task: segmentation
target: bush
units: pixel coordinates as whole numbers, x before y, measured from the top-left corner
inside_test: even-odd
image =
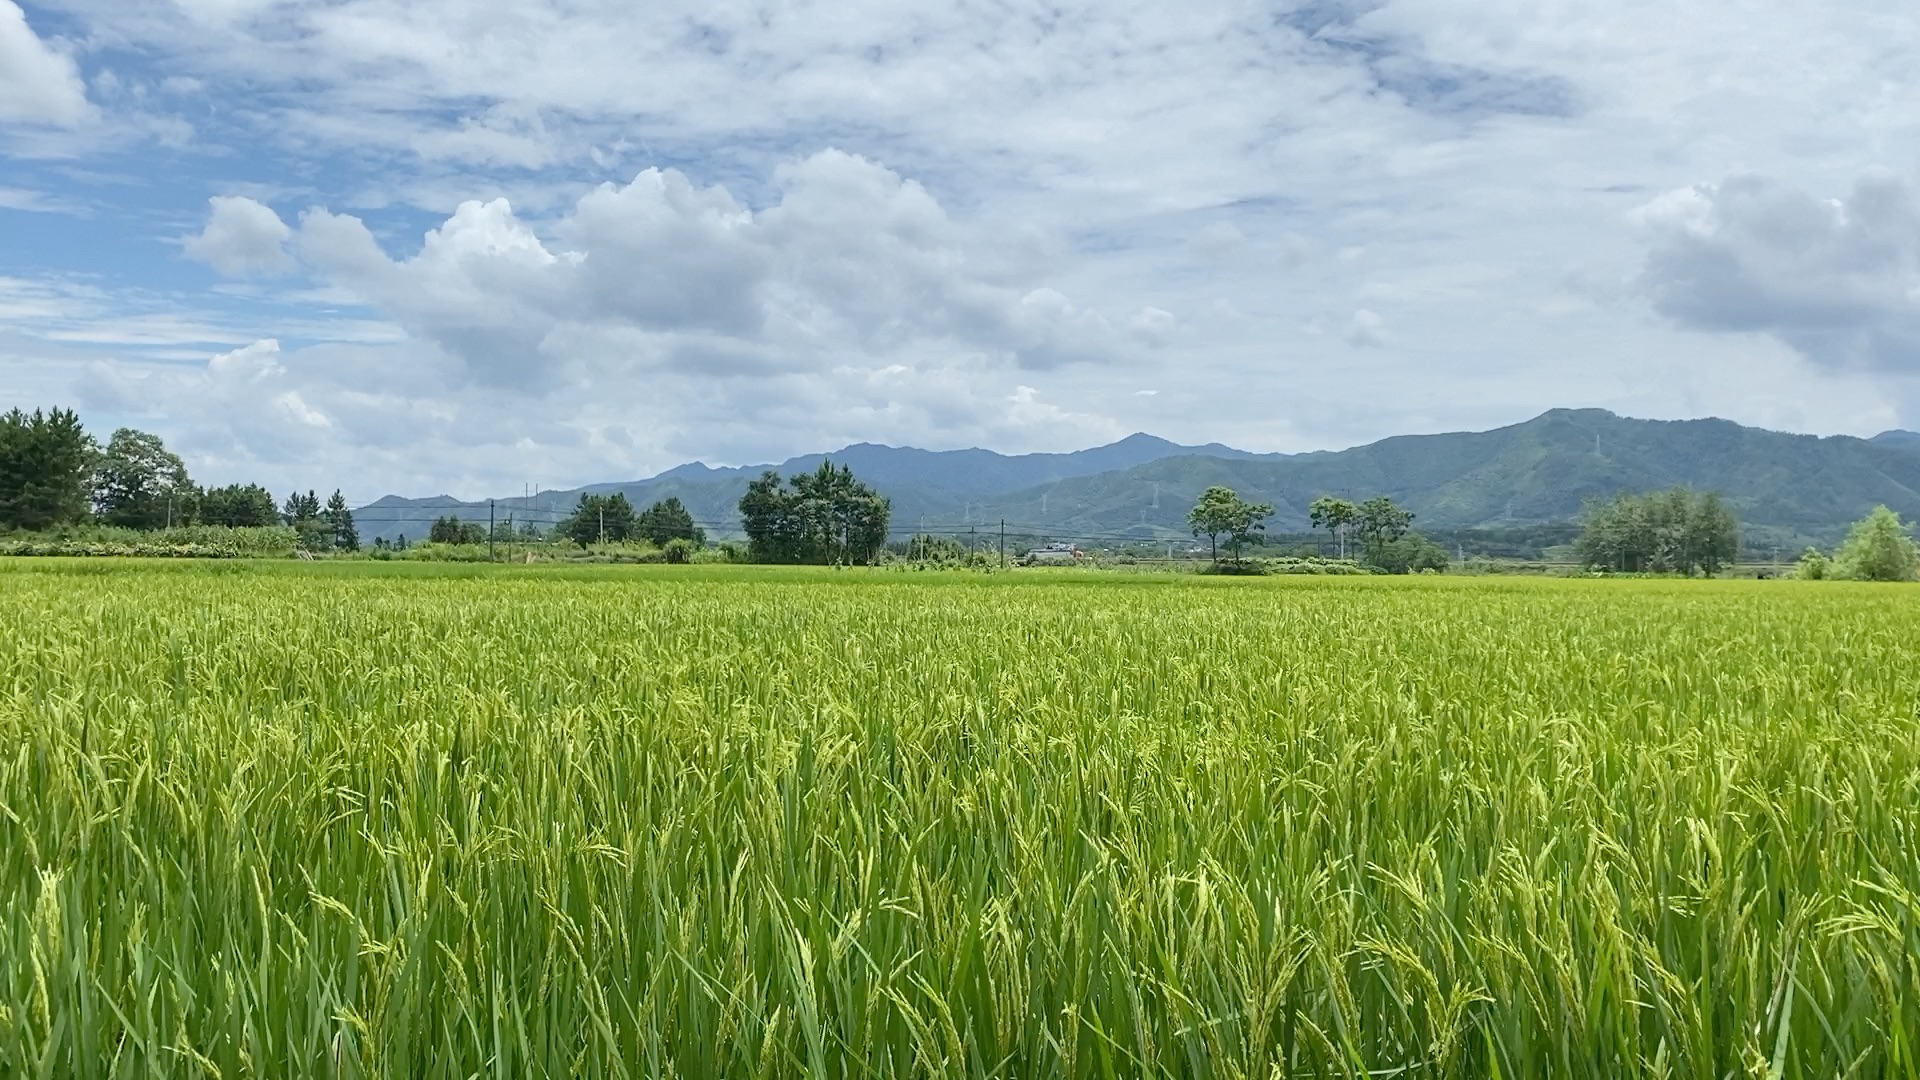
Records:
[[[682,537],[669,540],[662,550],[664,561],[671,564],[685,564],[691,562],[695,553],[701,549],[690,539]]]
[[[180,558],[230,559],[243,557],[243,553],[231,545],[168,543],[122,543],[48,539],[0,541],[0,556]]]
[[[1351,560],[1329,559],[1311,557],[1288,557],[1266,560],[1267,572],[1273,574],[1333,575],[1366,575],[1378,572]]]
[[[1830,564],[1828,558],[1816,548],[1808,547],[1799,559],[1793,574],[1795,578],[1806,580],[1823,580],[1830,576]]]
[[[20,534],[9,538],[9,542],[30,547],[36,551],[67,546],[102,553],[124,549],[202,549],[223,553],[199,557],[284,557],[292,555],[297,545],[296,532],[288,527],[233,527],[209,525],[195,525],[156,530],[142,530],[89,523],[65,527],[42,533]]]
[[[1375,545],[1368,555],[1369,562],[1380,569],[1393,574],[1404,574],[1429,571],[1442,572],[1448,568],[1449,556],[1445,549],[1418,532],[1413,532],[1394,540]]]
[[[1243,561],[1218,561],[1210,563],[1200,569],[1199,574],[1211,576],[1264,576],[1270,572],[1265,561],[1259,560],[1247,560]]]

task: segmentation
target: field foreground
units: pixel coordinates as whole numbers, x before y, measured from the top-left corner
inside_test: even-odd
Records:
[[[94,564],[0,562],[0,1076],[1506,1076],[1916,1076],[1920,1058],[1920,597],[1900,588],[1803,583],[1108,579],[805,572]]]

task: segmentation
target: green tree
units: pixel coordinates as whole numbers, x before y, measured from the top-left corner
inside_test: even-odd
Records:
[[[582,494],[572,515],[560,524],[557,531],[584,548],[596,543],[622,543],[638,538],[636,514],[624,493],[616,492],[610,495]]]
[[[97,461],[93,481],[93,498],[96,515],[107,524],[138,529],[154,529],[189,523],[194,519],[198,492],[179,457],[166,449],[160,437],[124,427],[115,432]]]
[[[0,418],[0,528],[41,530],[83,519],[87,515],[96,446],[72,410],[55,409],[48,413],[37,410],[30,415],[16,408]]]
[[[1369,552],[1369,564],[1393,574],[1406,574],[1429,570],[1439,572],[1446,570],[1450,561],[1446,549],[1417,531],[1409,531],[1400,537],[1380,543]]]
[[[353,516],[341,491],[336,488],[319,517],[330,533],[331,546],[336,550],[359,551],[360,543]]]
[[[1230,488],[1216,485],[1206,488],[1187,517],[1194,536],[1205,536],[1209,539],[1212,557],[1217,562],[1221,535],[1227,538],[1226,544],[1235,562],[1239,561],[1242,549],[1247,544],[1261,542],[1265,528],[1264,521],[1275,512],[1271,504],[1253,504],[1242,499]]]
[[[769,471],[750,483],[739,504],[752,558],[758,562],[797,563],[871,563],[883,549],[889,532],[891,502],[856,479],[850,469],[828,461],[818,469],[783,481],[777,472]]]
[[[670,496],[663,500],[657,501],[640,514],[637,523],[638,534],[663,550],[673,539],[685,539],[697,546],[704,546],[705,536],[695,524],[691,515],[677,496]]]
[[[798,497],[776,471],[768,470],[750,483],[739,504],[744,529],[749,539],[749,556],[755,563],[795,563],[803,561],[804,524],[797,511]]]
[[[254,484],[233,484],[206,490],[200,498],[199,521],[204,524],[232,527],[267,527],[279,523],[279,515],[272,496],[266,489]]]
[[[1313,528],[1326,528],[1335,539],[1338,558],[1346,558],[1345,542],[1348,529],[1360,520],[1359,508],[1350,501],[1329,496],[1321,496],[1313,501],[1309,508],[1309,518]]]
[[[1834,560],[1836,576],[1853,580],[1889,582],[1914,580],[1920,557],[1908,527],[1896,512],[1881,504],[1853,526]]]
[[[1415,515],[1385,496],[1377,496],[1361,504],[1357,510],[1357,527],[1365,545],[1367,561],[1372,565],[1384,567],[1388,546],[1402,539],[1409,531]]]
[[[1687,558],[1691,564],[1698,565],[1705,574],[1712,576],[1734,562],[1738,555],[1740,544],[1740,533],[1737,518],[1717,492],[1708,492],[1690,506],[1687,522]]]
[[[282,517],[285,524],[297,528],[304,524],[317,520],[321,509],[321,504],[314,492],[310,490],[304,496],[297,492],[291,493],[282,507]]]
[[[315,552],[328,550],[333,546],[334,536],[331,525],[321,519],[322,505],[315,492],[310,490],[303,495],[297,492],[291,493],[283,505],[282,516],[285,523],[296,531],[298,545],[302,550]]]
[[[1738,556],[1739,530],[1737,519],[1716,493],[1698,494],[1682,486],[1663,491],[1641,494],[1622,492],[1607,500],[1588,502],[1575,551],[1586,566],[1634,573],[1717,573]]]
[[[460,545],[477,545],[486,543],[486,528],[477,522],[466,521],[455,515],[450,514],[436,519],[430,529],[428,540],[433,543]]]

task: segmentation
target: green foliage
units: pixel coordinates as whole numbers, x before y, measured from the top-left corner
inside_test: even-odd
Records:
[[[771,469],[749,485],[738,506],[753,559],[763,563],[838,564],[871,563],[878,559],[886,543],[892,503],[856,479],[850,469],[827,461],[812,473],[800,473],[785,481]]]
[[[56,557],[233,559],[244,557],[245,553],[232,546],[159,542],[151,539],[129,542],[41,539],[0,539],[0,556],[15,557]],[[151,532],[141,531],[143,536],[151,537]]]
[[[159,530],[143,530],[90,523],[15,537],[2,554],[42,556],[127,556],[228,558],[251,557],[285,557],[293,554],[297,544],[297,532],[287,526],[233,527],[200,524]]]
[[[271,527],[281,522],[280,516],[270,492],[256,484],[233,484],[204,491],[199,500],[199,520],[201,524],[241,528],[256,528]]]
[[[311,490],[304,495],[294,492],[289,495],[282,509],[282,519],[284,523],[297,529],[302,525],[318,520],[322,505],[315,492]]]
[[[1831,576],[1830,559],[1816,548],[1808,546],[1799,559],[1794,572],[1796,578],[1804,580],[1823,580]]]
[[[634,509],[623,493],[617,492],[609,495],[582,494],[571,516],[556,527],[556,532],[583,548],[596,544],[612,543],[617,544],[641,538]]]
[[[1644,494],[1621,493],[1608,500],[1591,502],[1587,509],[1576,549],[1583,564],[1593,568],[1630,573],[1714,574],[1734,560],[1739,550],[1739,526],[1732,513],[1716,493],[1699,494],[1680,486],[1663,491]]]
[[[1370,540],[1367,549],[1367,563],[1391,574],[1405,574],[1423,572],[1443,572],[1448,569],[1450,558],[1447,550],[1418,532],[1410,531],[1391,539]]]
[[[1886,582],[1914,580],[1920,557],[1908,528],[1899,515],[1885,506],[1878,506],[1854,526],[1834,559],[1834,576],[1853,580]]]
[[[55,409],[48,413],[37,410],[29,415],[17,408],[0,417],[0,529],[36,531],[83,520],[88,514],[91,476],[96,448],[72,410]]]
[[[676,539],[685,539],[694,547],[704,546],[705,540],[704,532],[696,526],[690,513],[675,495],[654,503],[640,515],[636,523],[636,531],[638,536],[663,549]]]
[[[1309,522],[1314,529],[1325,528],[1333,535],[1340,557],[1345,558],[1345,543],[1348,530],[1360,520],[1360,510],[1355,504],[1347,500],[1323,495],[1313,500],[1309,508]]]
[[[335,550],[351,552],[360,550],[360,542],[352,514],[341,491],[336,489],[319,515],[319,520],[327,530],[329,546]]]
[[[694,556],[700,549],[701,545],[696,544],[692,539],[682,536],[677,536],[667,541],[661,548],[665,562],[672,564],[685,564],[691,562]]]
[[[136,529],[156,529],[194,522],[199,490],[193,485],[180,458],[166,448],[158,436],[128,428],[117,429],[96,461],[93,479],[93,503],[96,516],[105,524]]]
[[[1275,511],[1271,505],[1250,503],[1240,498],[1232,489],[1222,486],[1213,486],[1204,491],[1188,515],[1187,524],[1195,537],[1204,536],[1209,539],[1212,557],[1217,563],[1221,536],[1226,536],[1226,546],[1237,563],[1245,546],[1262,542],[1266,521]]]
[[[486,544],[486,529],[477,522],[464,520],[454,515],[446,515],[434,521],[429,531],[428,542],[437,545],[453,545],[476,546]]]
[[[1277,575],[1344,576],[1367,575],[1375,572],[1350,560],[1309,557],[1284,557],[1264,560],[1265,573]]]
[[[1920,686],[1902,658],[1920,632],[1920,609],[1856,584],[1790,591],[1750,582],[1086,579],[743,568],[520,568],[336,561],[307,564],[0,563],[0,1065],[4,1077],[263,1076],[1190,1077],[1905,1076],[1920,1018],[1916,920]]]

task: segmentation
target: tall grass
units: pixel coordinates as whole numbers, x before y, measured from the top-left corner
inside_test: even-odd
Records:
[[[1914,1076],[1920,1066],[1920,606],[1899,589],[1767,583],[1130,580],[1098,589],[1071,578],[742,572],[386,573],[386,567],[113,568],[0,565],[0,1073],[9,1076],[1672,1076]]]

